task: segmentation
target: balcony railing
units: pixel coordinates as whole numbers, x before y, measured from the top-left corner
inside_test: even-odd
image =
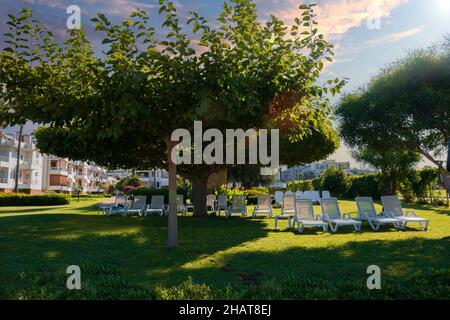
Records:
[[[0,162],[9,162],[9,157],[5,156],[0,156]]]
[[[0,178],[0,183],[4,184],[8,183],[8,179],[6,178]]]

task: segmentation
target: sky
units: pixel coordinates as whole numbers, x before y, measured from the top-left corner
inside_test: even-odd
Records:
[[[450,0],[318,0],[314,1],[302,0],[256,0],[258,16],[263,21],[271,15],[275,15],[290,25],[299,14],[298,6],[303,3],[318,3],[315,10],[319,24],[319,31],[325,35],[326,39],[335,45],[336,54],[333,63],[326,64],[321,80],[347,77],[349,79],[343,93],[357,89],[369,81],[380,68],[406,55],[408,51],[429,46],[443,39],[446,34],[450,34]],[[0,0],[0,43],[7,26],[6,22],[8,13],[17,13],[21,8],[28,7],[32,8],[35,15],[42,21],[59,37],[66,37],[67,6],[78,5],[81,10],[82,23],[87,30],[90,39],[99,52],[102,38],[99,34],[93,32],[94,26],[89,20],[98,12],[103,12],[113,21],[119,21],[125,18],[136,8],[146,8],[157,13],[157,0],[85,0],[81,1],[67,0]],[[192,10],[197,12],[213,22],[222,9],[223,0],[179,0],[174,3],[184,17]],[[353,160],[347,147],[343,146],[329,158],[341,161],[350,161],[353,166],[361,166]],[[28,126],[26,130],[32,130],[32,126]],[[335,97],[334,102],[338,101],[339,97]]]

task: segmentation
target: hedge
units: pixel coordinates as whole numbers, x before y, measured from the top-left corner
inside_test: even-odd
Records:
[[[60,205],[64,205],[69,204],[71,199],[69,195],[61,194],[41,194],[37,195],[21,194],[0,194],[0,206],[43,206]]]
[[[243,194],[248,197],[254,197],[268,195],[270,194],[270,191],[268,187],[254,187],[252,188],[243,190]]]
[[[137,188],[129,191],[127,195],[138,195],[147,196],[147,203],[150,204],[151,202],[151,197],[155,195],[163,195],[164,197],[164,202],[167,203],[169,202],[169,189],[165,188],[161,189],[150,188],[146,187],[139,187]],[[187,190],[180,188],[177,189],[177,194],[182,195],[183,195],[184,198],[184,202],[186,202],[187,194]]]
[[[359,196],[369,196],[375,199],[380,199],[381,195],[382,195],[381,191],[380,182],[380,175],[376,174],[369,174],[367,175],[350,177],[350,185],[346,192],[344,193],[343,197],[353,199]]]
[[[341,197],[349,199],[353,199],[358,196],[370,196],[377,200],[381,197],[380,178],[380,174],[367,174],[369,175],[357,176],[349,176],[349,185],[347,189]],[[320,191],[323,190],[327,190],[331,192],[332,196],[336,196],[338,190],[333,190],[328,187],[323,187],[321,182],[321,178],[317,178],[312,180],[295,181],[289,182],[288,189],[292,191],[301,191],[316,190]]]

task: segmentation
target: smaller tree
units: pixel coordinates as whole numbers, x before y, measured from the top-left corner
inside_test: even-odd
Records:
[[[359,161],[370,165],[381,172],[382,181],[384,194],[396,194],[399,188],[401,182],[405,179],[412,169],[415,164],[420,160],[420,155],[412,152],[396,149],[391,149],[387,148],[382,150],[376,150],[369,147],[367,147],[351,152],[354,158]]]
[[[322,176],[321,183],[322,190],[327,190],[331,192],[331,194],[341,197],[348,189],[350,185],[350,181],[348,176],[346,172],[342,168],[333,166],[328,169],[324,172]]]

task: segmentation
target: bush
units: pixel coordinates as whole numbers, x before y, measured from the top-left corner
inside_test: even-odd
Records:
[[[123,189],[123,193],[126,194],[127,194],[131,191],[135,190],[137,188],[133,186],[127,186]]]
[[[353,199],[359,196],[369,196],[375,199],[380,199],[381,195],[381,189],[380,184],[379,175],[375,174],[369,174],[367,175],[350,177],[350,186],[343,196],[348,199]]]
[[[322,190],[327,190],[331,192],[331,194],[341,197],[349,189],[350,185],[350,181],[349,177],[346,173],[342,168],[332,167],[326,170],[325,170],[322,176],[322,182],[321,184]]]
[[[130,177],[124,178],[117,182],[115,187],[116,187],[117,190],[122,191],[123,191],[126,186],[133,186],[137,188],[141,186],[143,184],[140,182],[140,178],[136,176],[132,176]]]
[[[422,200],[433,197],[433,187],[437,184],[439,173],[437,169],[422,169],[424,170],[412,172],[408,178],[411,182],[411,186],[416,197]]]
[[[311,179],[312,190],[316,190],[318,191],[325,190],[322,187],[322,182],[321,178],[316,178],[312,180]]]
[[[267,187],[255,187],[249,189],[243,190],[243,194],[248,197],[254,197],[268,195],[270,194],[269,188]]]
[[[220,185],[222,186],[217,187],[214,193],[217,196],[223,194],[227,195],[228,201],[230,202],[233,196],[238,195],[244,195],[244,191],[240,190],[236,188],[229,188],[225,185]]]
[[[164,202],[167,203],[169,202],[169,191],[167,188],[159,189],[144,187],[139,187],[135,189],[128,192],[129,195],[140,195],[147,196],[147,203],[150,204],[151,202],[151,197],[155,195],[163,195],[164,197]],[[184,199],[184,201],[186,201],[187,195],[187,191],[184,189],[179,188],[178,190],[177,188],[177,194],[182,195],[183,195]]]
[[[293,192],[300,191],[306,191],[313,190],[313,180],[303,180],[299,181],[292,181],[288,183],[288,187],[287,189]]]
[[[64,205],[69,204],[71,199],[69,195],[61,194],[42,194],[38,195],[20,194],[0,194],[0,206],[43,206],[60,205]]]

